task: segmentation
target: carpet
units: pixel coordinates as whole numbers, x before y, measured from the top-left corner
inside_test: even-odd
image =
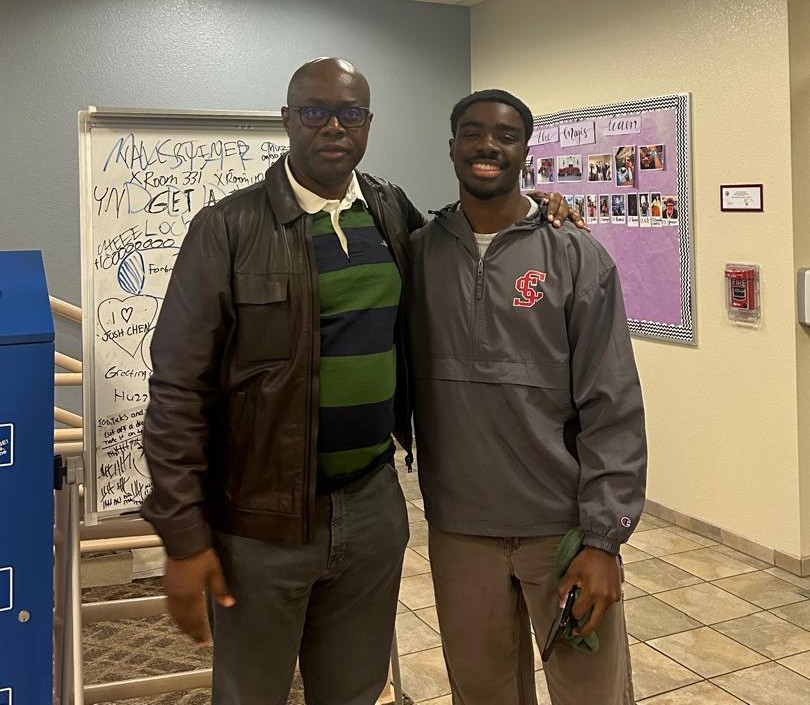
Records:
[[[194,670],[211,666],[212,647],[197,647],[178,629],[167,615],[142,618],[99,622],[84,626],[82,630],[84,681],[87,685]],[[110,601],[124,599],[162,595],[161,578],[149,578],[122,585],[86,588],[82,592],[82,602]],[[210,705],[210,693],[208,689],[195,689],[148,697],[109,701],[113,705]],[[303,683],[296,671],[287,705],[304,705]],[[405,694],[404,705],[413,705],[413,701]]]
[[[211,666],[212,649],[208,647],[197,647],[176,627],[167,615],[152,617],[100,622],[84,626],[82,631],[85,685],[193,670]],[[83,602],[92,602],[161,595],[161,578],[150,578],[123,585],[88,588],[83,589]],[[210,705],[210,693],[206,688],[111,702],[115,705]],[[296,673],[287,705],[304,705],[303,688],[299,675]]]

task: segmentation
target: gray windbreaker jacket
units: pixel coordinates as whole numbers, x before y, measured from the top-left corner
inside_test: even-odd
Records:
[[[567,223],[556,231],[547,224],[545,208],[496,235],[482,259],[464,213],[449,205],[428,225],[410,235],[411,275],[406,298],[414,389],[418,464],[427,520],[441,530],[474,535],[521,537],[561,534],[579,524],[585,531],[585,543],[617,554],[638,522],[644,503],[647,458],[642,399],[616,266],[602,246],[591,236]]]

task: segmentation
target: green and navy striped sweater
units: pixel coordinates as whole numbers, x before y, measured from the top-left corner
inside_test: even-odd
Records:
[[[394,395],[396,380],[396,351],[394,345],[394,331],[401,289],[400,275],[387,245],[362,201],[358,198],[351,208],[340,213],[339,221],[348,243],[348,258],[341,247],[328,212],[322,211],[313,215],[312,234],[319,278],[321,341],[319,429],[318,434],[318,492],[327,492],[342,486],[389,459],[393,451],[391,436],[394,425]]]

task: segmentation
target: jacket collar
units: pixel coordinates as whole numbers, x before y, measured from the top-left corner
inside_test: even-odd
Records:
[[[472,233],[471,227],[466,217],[460,207],[461,202],[457,201],[444,207],[438,211],[431,211],[436,217],[436,222],[451,234],[462,239],[468,234]],[[533,229],[540,225],[547,225],[547,205],[541,202],[537,210],[504,229],[505,231]]]
[[[283,154],[267,171],[265,177],[265,189],[269,198],[272,210],[281,223],[286,224],[291,222],[305,213],[298,203],[292,188],[286,175],[284,165],[287,155]]]

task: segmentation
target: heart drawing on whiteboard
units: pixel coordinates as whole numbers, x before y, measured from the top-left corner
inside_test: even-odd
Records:
[[[141,350],[141,356],[144,363],[150,372],[153,370],[151,356],[151,343],[155,329],[151,328],[146,335],[142,343]]]
[[[99,336],[103,342],[112,342],[132,357],[135,357],[157,314],[158,303],[155,298],[148,296],[131,296],[125,299],[109,298],[104,300],[98,305],[97,319],[100,330]]]

